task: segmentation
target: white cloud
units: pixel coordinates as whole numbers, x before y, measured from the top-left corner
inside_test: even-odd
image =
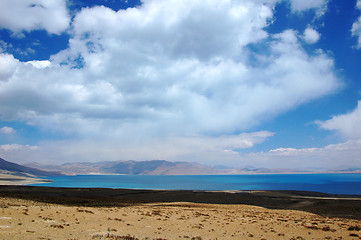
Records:
[[[0,84],[1,82],[1,81],[8,80],[14,73],[16,69],[17,65],[19,61],[14,58],[13,55],[8,54],[0,53]]]
[[[31,61],[25,62],[31,64],[32,66],[36,68],[41,69],[48,67],[51,65],[51,62],[48,60],[37,61],[33,60],[35,61]]]
[[[356,46],[359,50],[361,47],[361,17],[360,15],[356,22],[353,23],[351,31],[352,35],[352,36],[356,36],[358,39],[357,46]],[[357,5],[356,3],[356,8],[360,10],[361,10],[361,0],[358,0]]]
[[[307,28],[306,28],[303,35],[303,39],[308,43],[311,44],[315,43],[320,39],[320,35],[317,31],[310,27],[309,27]]]
[[[38,148],[39,150],[38,146],[25,145],[17,144],[7,144],[3,145],[0,145],[0,158],[13,162],[20,163],[28,162],[29,159],[33,159],[31,160],[35,161],[37,160],[33,157],[37,155]]]
[[[357,167],[361,168],[361,139],[357,140],[351,140],[344,143],[334,144],[329,145],[322,148],[306,148],[302,149],[288,148],[280,148],[271,150],[268,152],[251,153],[243,156],[239,163],[239,166],[251,165],[259,167],[274,168],[280,168],[304,170],[338,170]]]
[[[2,153],[14,151],[33,150],[35,150],[39,148],[36,146],[25,145],[15,144],[7,144],[5,145],[0,145],[0,152]]]
[[[142,7],[116,11],[103,7],[97,7],[84,10],[78,14],[74,20],[74,38],[71,42],[74,51],[80,51],[89,63],[93,59],[89,53],[99,51],[102,47],[115,48],[116,53],[127,56],[133,52],[138,55],[133,56],[141,59],[143,55],[167,54],[163,57],[182,58],[195,58],[207,61],[209,58],[227,55],[232,55],[238,52],[242,46],[265,38],[268,34],[263,30],[272,16],[272,8],[260,4],[256,4],[251,1],[234,2],[226,1],[174,1],[144,1]],[[147,58],[142,61],[151,61]]]
[[[323,15],[327,8],[327,5],[329,0],[311,0],[313,1],[307,0],[290,0],[291,4],[291,7],[292,11],[297,12],[307,11],[308,10],[313,9],[317,11],[317,15],[319,16]]]
[[[12,134],[16,132],[16,130],[10,127],[5,126],[5,127],[0,128],[0,135],[1,133],[4,134]]]
[[[50,33],[59,34],[68,28],[70,21],[70,17],[68,14],[66,6],[66,0],[15,0],[17,1],[9,0],[0,0],[0,27],[9,29],[14,32],[28,31],[40,29],[44,29]]]
[[[335,116],[328,120],[323,122],[318,120],[317,124],[323,129],[336,131],[341,134],[344,138],[349,139],[361,139],[361,101],[358,101],[357,107],[352,112]]]

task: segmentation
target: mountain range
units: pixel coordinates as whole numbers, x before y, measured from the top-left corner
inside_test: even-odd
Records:
[[[109,161],[92,163],[88,162],[76,163],[67,163],[60,165],[42,165],[37,163],[25,164],[29,167],[50,171],[58,170],[64,174],[72,175],[79,174],[129,174],[152,175],[202,175],[207,174],[211,175],[214,174],[231,174],[231,170],[221,170],[196,163],[184,162],[171,162],[163,160],[135,161],[130,160],[128,161]]]
[[[243,174],[267,174],[298,173],[305,172],[291,169],[279,169],[258,168],[250,167],[238,169],[222,166],[213,167],[191,162],[172,162],[164,160],[157,160],[139,161],[129,160],[127,161],[114,161],[92,162],[69,163],[65,163],[61,165],[44,165],[37,163],[28,163],[26,166],[40,169],[48,171],[59,171],[63,174],[67,175],[92,174],[124,174],[147,175],[220,175]]]
[[[21,176],[43,177],[65,175],[112,174],[160,175],[219,175],[242,174],[268,174],[272,173],[276,174],[287,173],[306,173],[304,172],[288,169],[249,168],[234,169],[223,167],[212,167],[196,163],[188,162],[173,162],[162,160],[136,161],[131,160],[125,161],[114,161],[92,162],[66,163],[59,165],[47,165],[36,163],[30,163],[22,165],[10,162],[0,158],[0,173]],[[330,171],[321,171],[324,172],[356,172],[360,173],[361,169],[344,169],[346,170]]]

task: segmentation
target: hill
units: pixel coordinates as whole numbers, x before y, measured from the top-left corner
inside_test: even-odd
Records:
[[[50,171],[38,170],[40,169],[25,166],[10,162],[7,161],[1,158],[0,159],[0,172],[3,173],[12,175],[32,177],[42,177],[55,176],[62,175],[62,174],[56,171]]]

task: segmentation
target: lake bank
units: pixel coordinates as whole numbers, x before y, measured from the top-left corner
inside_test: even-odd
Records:
[[[6,174],[0,173],[0,185],[29,185],[36,184],[49,183],[50,181],[50,180],[33,177],[21,176],[10,174]]]
[[[48,183],[36,184],[36,186],[83,188],[111,188],[134,189],[156,189],[179,190],[207,190],[214,191],[237,190],[291,190],[321,192],[333,194],[361,195],[361,174],[267,174],[261,175],[256,175],[86,175],[64,176],[48,177],[52,182]]]

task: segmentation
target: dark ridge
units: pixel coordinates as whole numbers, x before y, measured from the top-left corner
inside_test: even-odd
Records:
[[[185,202],[215,204],[242,204],[258,206],[273,209],[278,209],[299,210],[330,217],[338,217],[361,220],[361,200],[360,196],[352,196],[325,194],[323,193],[291,191],[242,191],[238,192],[216,191],[165,190],[141,190],[119,189],[93,188],[65,188],[43,187],[21,186],[0,186],[0,197],[8,197],[25,199],[44,202],[75,206],[94,206],[99,207],[122,206],[147,203]]]

